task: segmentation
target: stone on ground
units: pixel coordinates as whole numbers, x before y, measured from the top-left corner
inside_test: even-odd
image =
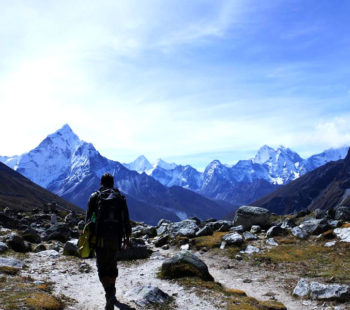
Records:
[[[170,297],[169,295],[161,290],[157,287],[152,286],[148,285],[149,286],[140,286],[135,288],[128,293],[126,297],[141,307],[154,306],[158,305],[159,306],[164,303],[168,301]]]
[[[337,228],[333,231],[342,242],[350,242],[350,227],[346,228]]]
[[[258,225],[262,227],[266,227],[269,226],[270,222],[270,211],[264,208],[251,206],[241,206],[236,212],[234,220],[234,226],[241,225],[244,227],[244,230],[250,230],[253,225]]]
[[[235,232],[222,236],[222,240],[226,242],[227,245],[241,245],[243,243],[243,239],[241,235],[239,233]]]
[[[161,267],[161,276],[165,278],[171,279],[185,277],[198,277],[206,281],[213,281],[214,279],[210,274],[207,265],[203,261],[193,254],[187,251],[181,251],[171,258],[164,261]]]

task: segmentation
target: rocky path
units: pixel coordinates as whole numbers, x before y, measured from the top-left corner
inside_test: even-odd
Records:
[[[92,310],[103,309],[104,301],[104,295],[102,287],[98,279],[94,259],[85,260],[69,257],[59,257],[53,258],[46,255],[33,253],[27,261],[28,268],[26,273],[37,280],[53,281],[56,295],[64,295],[75,300],[74,304],[66,308]],[[153,252],[150,259],[133,262],[119,262],[119,276],[117,280],[117,299],[125,305],[119,309],[145,309],[133,302],[138,296],[133,293],[133,288],[145,285],[150,285],[158,287],[169,295],[174,297],[175,302],[171,309],[199,309],[204,310],[225,309],[221,301],[208,296],[204,299],[196,295],[195,291],[186,289],[171,281],[159,280],[156,275],[164,259],[174,254],[175,250]],[[206,262],[211,273],[217,281],[229,288],[243,289],[249,295],[261,300],[277,299],[282,302],[291,310],[316,309],[332,309],[318,305],[314,302],[295,299],[283,288],[287,276],[250,266],[244,262],[237,264],[228,258],[216,255],[194,253]],[[91,269],[87,274],[80,269]]]

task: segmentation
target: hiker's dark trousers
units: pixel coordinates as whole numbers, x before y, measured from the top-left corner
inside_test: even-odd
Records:
[[[118,252],[117,248],[113,247],[106,247],[98,248],[97,246],[96,251],[96,261],[98,272],[98,273],[100,280],[104,277],[115,277],[115,279],[118,275],[117,262],[117,252]]]

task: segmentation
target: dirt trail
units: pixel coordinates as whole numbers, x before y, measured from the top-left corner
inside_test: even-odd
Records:
[[[76,258],[61,257],[57,258],[42,257],[33,252],[30,259],[26,262],[29,267],[26,272],[36,280],[51,281],[55,283],[55,294],[62,294],[76,300],[75,304],[66,309],[96,310],[104,308],[104,293],[98,278],[94,259],[84,260],[92,269],[90,273],[80,273],[79,266],[83,261]],[[182,287],[170,281],[157,279],[156,274],[164,259],[174,254],[175,250],[164,251],[153,252],[150,259],[138,261],[134,263],[124,262],[119,262],[119,276],[117,280],[117,290],[116,294],[119,301],[132,307],[124,309],[144,309],[133,302],[134,297],[129,293],[135,287],[148,284],[157,287],[174,297],[175,301],[174,309],[189,310],[204,310],[225,309],[220,300],[208,298],[204,299],[197,296],[194,291]],[[229,288],[236,288],[244,290],[249,295],[261,300],[266,300],[274,298],[282,302],[291,310],[316,309],[326,309],[313,302],[294,299],[282,286],[281,280],[282,275],[265,271],[255,267],[248,266],[236,268],[233,261],[225,257],[218,256],[212,257],[208,253],[201,255],[197,253],[207,264],[211,273],[217,281]]]

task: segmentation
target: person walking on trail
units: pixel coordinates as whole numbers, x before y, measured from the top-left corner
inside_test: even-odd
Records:
[[[105,290],[106,303],[105,310],[114,310],[114,306],[118,303],[115,295],[116,291],[115,284],[118,275],[117,262],[117,254],[122,248],[129,246],[129,237],[131,234],[131,228],[128,209],[125,197],[120,192],[118,189],[114,188],[114,179],[111,174],[107,173],[101,177],[101,188],[97,191],[91,194],[89,200],[86,218],[86,222],[90,222],[94,223],[94,234],[96,239],[94,247],[96,254],[96,262],[99,278]]]

